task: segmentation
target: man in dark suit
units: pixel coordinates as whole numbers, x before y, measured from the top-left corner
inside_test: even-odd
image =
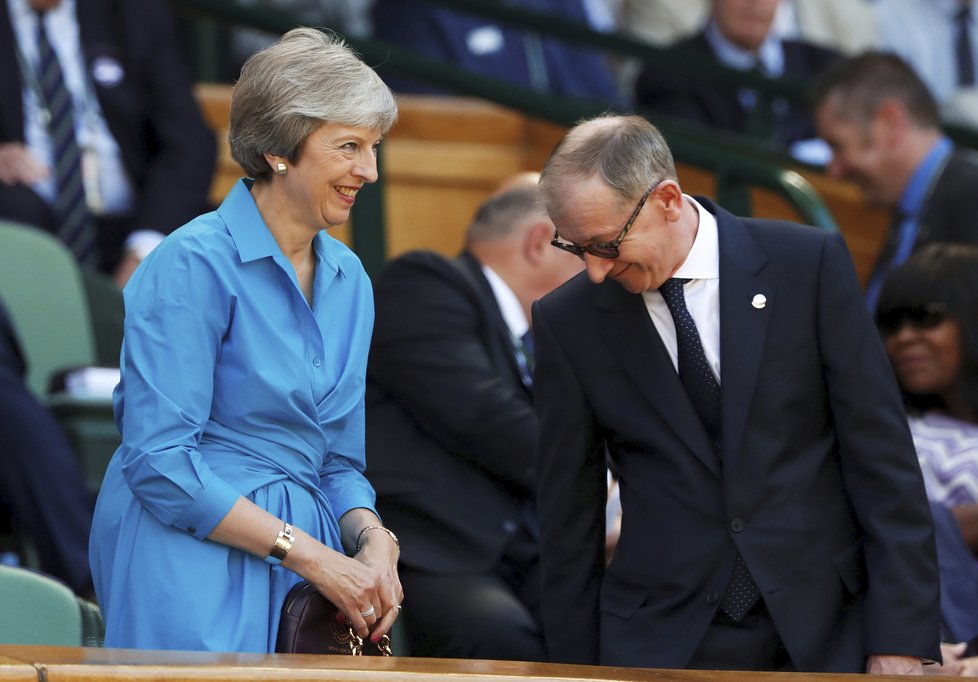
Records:
[[[957,149],[941,131],[938,105],[924,83],[909,65],[895,55],[871,52],[844,60],[823,75],[815,85],[816,121],[819,133],[831,146],[834,155],[827,169],[829,175],[858,184],[867,203],[893,210],[893,220],[865,290],[869,308],[874,310],[879,289],[886,274],[921,246],[933,242],[978,243],[978,152]]]
[[[553,226],[536,200],[534,187],[518,186],[489,199],[480,208],[468,230],[465,250],[453,260],[431,252],[411,252],[390,262],[375,283],[376,320],[369,360],[366,413],[367,475],[377,491],[379,514],[401,539],[400,578],[408,598],[402,615],[407,625],[409,652],[415,656],[546,661],[538,617],[538,554],[534,491],[534,456],[538,427],[531,400],[532,345],[527,337],[530,303],[582,269],[578,260],[549,247]]]
[[[88,559],[88,544],[94,501],[87,492],[79,463],[67,440],[52,416],[30,391],[24,379],[26,366],[10,316],[0,300],[0,518],[13,520],[17,531],[23,535],[38,555],[41,569],[62,580],[78,594],[89,598],[94,594]]]
[[[540,191],[556,228],[553,244],[583,257],[588,271],[539,301],[532,310],[537,353],[535,394],[540,423],[538,470],[544,632],[552,660],[642,667],[919,673],[922,658],[939,659],[938,581],[932,524],[921,477],[897,387],[877,332],[862,302],[851,260],[839,235],[777,221],[739,219],[707,200],[682,194],[666,142],[650,123],[641,117],[603,117],[579,124],[559,144],[542,172]],[[619,478],[622,518],[620,538],[610,565],[602,564],[606,451]]]
[[[734,83],[710,81],[671,66],[664,68],[649,64],[640,73],[635,86],[635,102],[641,109],[733,133],[754,135],[784,151],[792,151],[804,161],[824,161],[819,151],[825,145],[814,142],[815,134],[811,113],[805,104],[778,97],[765,101],[753,90]],[[778,0],[713,0],[710,18],[704,30],[678,43],[671,49],[677,54],[772,78],[789,78],[801,81],[811,79],[841,57],[837,52],[799,40],[782,39],[773,27]]]
[[[36,225],[57,234],[59,220],[51,206],[55,203],[55,160],[51,140],[54,135],[44,122],[51,119],[52,107],[46,103],[39,65],[38,26],[42,21],[58,59],[74,113],[75,138],[81,150],[86,202],[95,219],[95,250],[85,252],[86,263],[116,275],[121,284],[149,245],[205,209],[215,161],[216,140],[204,123],[192,95],[191,84],[176,43],[167,6],[159,0],[0,0],[0,159],[0,217]]]

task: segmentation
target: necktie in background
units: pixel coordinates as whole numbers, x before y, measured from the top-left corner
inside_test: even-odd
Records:
[[[513,336],[513,343],[517,362],[524,385],[529,388],[532,388],[533,382],[532,376],[534,364],[532,332],[529,330],[520,337]]]
[[[971,10],[969,5],[963,5],[955,15],[955,41],[954,45],[959,87],[967,87],[976,85],[974,59],[970,36]]]
[[[96,259],[95,227],[87,207],[83,180],[81,151],[75,133],[75,114],[72,99],[66,87],[61,66],[44,27],[43,14],[39,12],[37,37],[38,53],[38,79],[43,103],[49,114],[48,127],[53,153],[56,190],[54,210],[58,220],[57,234],[72,251],[79,263],[93,265]]]
[[[689,280],[682,278],[672,278],[661,285],[659,289],[673,318],[677,336],[679,377],[704,425],[717,453],[719,454],[720,432],[720,387],[708,363],[695,323],[686,305],[683,288]],[[720,602],[720,608],[734,621],[740,621],[760,597],[759,589],[750,575],[745,563],[738,552],[731,578]]]

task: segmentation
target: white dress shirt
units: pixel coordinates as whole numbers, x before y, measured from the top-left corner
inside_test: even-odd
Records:
[[[118,145],[108,128],[94,92],[91,76],[86,69],[76,13],[76,0],[62,0],[56,7],[44,13],[45,28],[60,63],[66,87],[72,97],[76,122],[76,139],[84,154],[97,160],[94,168],[86,169],[85,180],[89,207],[93,212],[116,215],[128,213],[132,203],[133,190],[123,165]],[[30,152],[49,167],[54,165],[50,137],[42,115],[44,108],[39,98],[40,86],[37,80],[38,49],[37,44],[37,14],[31,9],[28,0],[8,0],[8,8],[17,42],[17,49],[23,61],[22,77],[26,144]],[[48,202],[54,201],[54,173],[32,186],[33,190]],[[97,182],[97,188],[89,187],[90,182]],[[124,77],[119,64],[119,78]]]
[[[691,197],[684,194],[684,200],[690,202],[699,214],[699,225],[693,245],[686,259],[673,277],[691,279],[683,289],[687,307],[696,325],[707,360],[718,382],[720,382],[719,270],[719,256],[718,233],[716,218]],[[678,370],[678,345],[673,318],[661,294],[656,289],[642,294],[647,309],[674,366]]]

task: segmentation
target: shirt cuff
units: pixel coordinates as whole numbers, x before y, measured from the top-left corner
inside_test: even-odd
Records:
[[[234,488],[221,478],[214,476],[195,501],[174,523],[175,527],[180,528],[197,538],[202,540],[207,538],[218,524],[229,512],[231,508],[242,495],[239,491]]]

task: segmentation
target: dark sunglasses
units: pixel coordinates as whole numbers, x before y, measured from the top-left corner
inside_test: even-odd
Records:
[[[630,217],[615,240],[608,242],[591,244],[584,246],[577,245],[572,243],[559,241],[559,236],[556,229],[550,245],[571,253],[583,259],[585,253],[607,259],[614,259],[618,257],[620,245],[643,208],[648,198],[654,190],[662,181],[653,184],[641,197]]]
[[[897,333],[906,323],[917,329],[933,329],[942,323],[947,317],[945,304],[931,303],[923,306],[905,306],[879,312],[876,315],[876,324],[882,335],[887,336]]]

